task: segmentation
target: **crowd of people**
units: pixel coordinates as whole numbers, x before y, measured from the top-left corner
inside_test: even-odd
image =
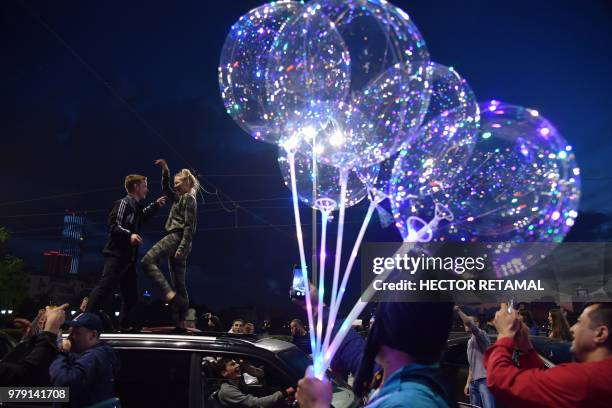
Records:
[[[495,400],[509,407],[608,407],[612,398],[612,387],[609,380],[612,375],[612,303],[595,303],[585,308],[568,332],[572,339],[571,348],[575,361],[546,369],[529,339],[529,328],[517,310],[509,309],[507,304],[502,303],[492,322],[497,332],[497,340],[491,345],[485,332],[478,327],[476,320],[462,312],[458,306],[453,307],[471,335],[467,350],[470,369],[466,391],[477,406],[494,406]],[[449,390],[439,372],[440,358],[452,325],[452,309],[439,302],[435,308],[430,305],[401,303],[379,304],[375,322],[368,333],[368,348],[361,363],[361,371],[365,368],[366,380],[372,374],[368,362],[373,357],[383,367],[382,382],[373,390],[367,386],[368,407],[452,407],[455,403],[449,400]],[[302,407],[330,407],[331,401],[330,383],[306,376],[299,383],[296,397]],[[551,315],[551,339],[558,336],[554,325],[559,323],[554,311]],[[356,382],[355,391],[360,391],[366,382]],[[407,326],[412,330],[403,332]]]
[[[460,306],[444,302],[431,303],[380,303],[366,339],[356,333],[350,334],[334,359],[331,369],[340,376],[354,376],[353,389],[356,394],[364,399],[367,407],[455,407],[454,394],[440,368],[440,362],[456,315],[470,336],[467,346],[469,372],[464,391],[474,406],[493,407],[497,404],[510,407],[606,407],[612,399],[612,388],[609,381],[612,376],[612,303],[598,303],[587,306],[568,330],[575,361],[546,369],[531,343],[528,316],[523,310],[513,310],[503,303],[491,321],[498,335],[495,341],[480,327],[478,318],[465,313]],[[99,338],[104,328],[101,320],[96,313],[84,312],[69,321],[65,320],[66,305],[43,309],[32,322],[21,319],[16,320],[23,332],[21,343],[0,361],[0,386],[53,386],[70,388],[70,407],[82,407],[115,398],[114,379],[121,367],[115,351]],[[219,377],[226,380],[218,390],[217,397],[222,406],[267,407],[284,398],[294,396],[302,407],[329,407],[331,403],[331,384],[306,375],[298,384],[297,390],[290,386],[265,397],[249,395],[240,385],[246,376],[255,383],[261,374],[257,368],[227,358],[216,361]],[[293,319],[289,326],[292,343],[309,354],[309,332],[300,319]],[[550,312],[550,339],[557,338],[568,320],[559,309]],[[238,318],[233,320],[227,332],[237,335],[254,333],[255,325]],[[208,324],[221,330],[219,319],[207,313]],[[59,336],[62,326],[68,326],[68,337]]]

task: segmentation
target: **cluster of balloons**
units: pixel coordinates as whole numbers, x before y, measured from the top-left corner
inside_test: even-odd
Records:
[[[423,37],[408,15],[403,10],[384,0],[313,0],[308,2],[280,1],[266,4],[248,12],[233,25],[223,47],[219,68],[220,90],[227,112],[245,131],[258,140],[278,145],[280,169],[287,183],[295,176],[299,197],[304,203],[325,212],[337,210],[343,201],[346,208],[367,198],[376,202],[389,198],[394,221],[403,239],[409,241],[557,242],[562,240],[576,218],[580,193],[580,174],[572,149],[551,123],[534,110],[495,101],[479,104],[468,83],[452,68],[431,61]],[[343,173],[347,180],[344,201],[340,184]],[[295,161],[295,174],[291,174],[290,159]]]
[[[317,204],[330,199],[340,204],[339,172],[377,165],[395,154],[413,138],[428,111],[432,70],[427,49],[421,34],[405,12],[386,1],[315,0],[305,4],[291,1],[269,3],[252,10],[240,18],[232,27],[223,47],[219,69],[221,94],[228,114],[253,137],[279,146],[279,161],[286,181],[290,175],[286,160],[290,154],[296,157],[298,186],[311,184],[315,180],[316,188],[298,189],[303,202],[321,209]],[[345,206],[353,205],[364,198],[366,187],[358,177],[350,176]]]

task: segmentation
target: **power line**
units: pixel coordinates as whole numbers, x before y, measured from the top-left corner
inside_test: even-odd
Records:
[[[62,216],[72,214],[76,214],[85,216],[95,214],[101,214],[105,215],[109,213],[110,209],[98,209],[96,210],[74,210],[58,212],[38,213],[30,213],[20,214],[4,215],[0,214],[0,219],[34,218],[45,217],[51,217]],[[265,209],[291,209],[293,206],[266,206],[246,207],[242,207],[250,210]],[[221,208],[200,208],[197,212],[215,212],[224,211]]]
[[[9,201],[0,203],[0,206],[20,204],[28,203],[32,202],[50,200],[88,194],[105,191],[117,190],[121,189],[118,187],[111,188],[103,188],[85,191],[81,192],[68,193],[46,196],[36,198],[28,199],[13,201]]]
[[[251,225],[247,225],[228,227],[210,227],[197,229],[196,232],[219,231],[225,231],[249,229],[278,228],[288,228],[290,227],[295,228],[295,224],[276,224],[268,225],[255,224]],[[156,230],[152,231],[146,231],[140,235],[147,236],[154,234],[162,234],[166,232],[165,230]],[[13,234],[19,234],[19,232],[13,232],[11,235],[11,239],[29,239],[32,237],[27,235],[13,236]],[[98,237],[107,236],[107,233],[99,233],[95,234],[86,234],[85,237]],[[36,235],[37,238],[55,238],[55,235],[48,235],[44,236]],[[335,235],[335,231],[332,229],[327,232],[332,236]],[[39,231],[46,230],[54,230],[61,229],[61,227],[56,228],[42,229]],[[345,222],[345,224],[361,224],[361,222]],[[310,222],[302,225],[302,227],[306,227],[311,226]]]

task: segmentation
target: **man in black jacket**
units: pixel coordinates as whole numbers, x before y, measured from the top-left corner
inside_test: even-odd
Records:
[[[57,338],[60,328],[65,320],[65,309],[69,306],[66,304],[62,306],[54,308],[48,307],[45,312],[45,323],[42,332],[30,338],[28,338],[18,345],[0,361],[0,386],[49,386],[49,368],[58,353]]]
[[[121,327],[125,329],[131,326],[130,312],[137,303],[138,296],[136,266],[138,247],[143,242],[140,233],[142,224],[154,216],[158,209],[164,205],[166,201],[165,195],[159,198],[145,208],[140,202],[146,198],[148,191],[147,178],[140,175],[127,175],[124,185],[128,194],[120,200],[116,201],[108,219],[109,233],[107,243],[103,251],[105,261],[102,276],[89,295],[85,312],[97,312],[103,303],[119,284],[123,300],[121,315]]]

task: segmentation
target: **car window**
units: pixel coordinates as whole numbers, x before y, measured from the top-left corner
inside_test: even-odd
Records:
[[[307,367],[312,365],[313,363],[311,358],[301,350],[294,348],[288,349],[278,353],[278,357],[288,365],[292,375],[299,379],[303,377],[306,371]],[[332,373],[329,369],[327,374],[331,379],[335,386],[348,387],[345,381]]]
[[[224,354],[226,355],[202,356],[202,374],[204,394],[207,399],[217,391],[223,382],[228,381],[221,374],[218,362],[223,358],[230,358],[240,365],[240,388],[246,393],[259,397],[267,396],[274,392],[291,386],[295,386],[289,378],[272,365],[262,360],[253,357],[240,355]]]
[[[119,373],[116,378],[116,388],[123,407],[168,406],[189,407],[189,384],[190,362],[191,353],[183,351],[117,349],[121,365]]]

